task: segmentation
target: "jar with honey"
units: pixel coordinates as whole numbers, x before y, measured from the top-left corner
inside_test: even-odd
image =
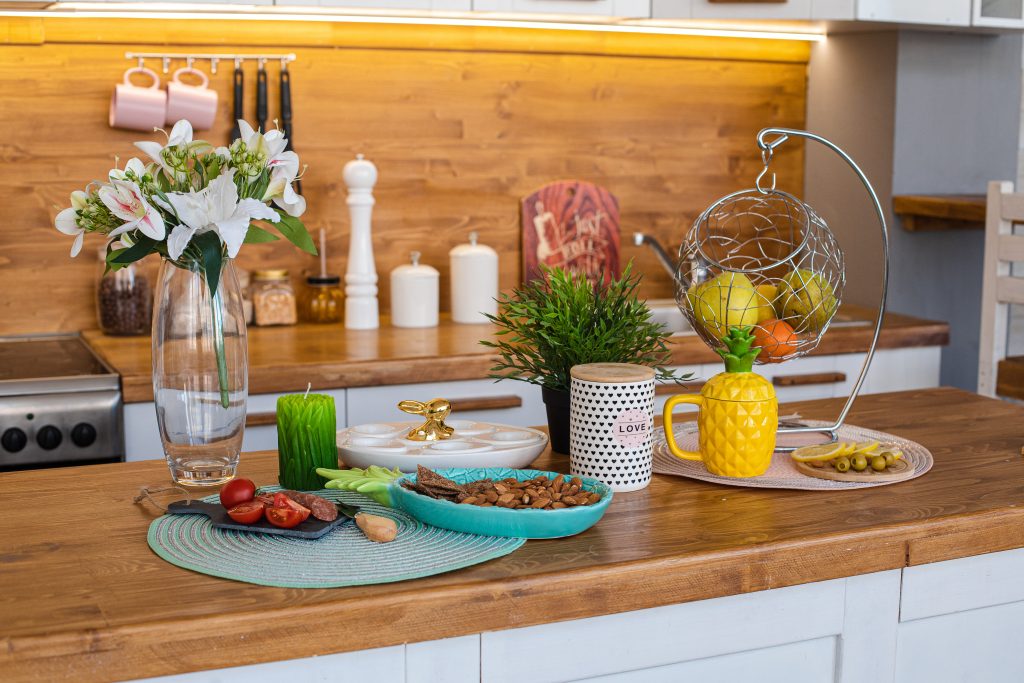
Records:
[[[343,293],[340,284],[340,276],[333,275],[308,276],[306,282],[307,286],[303,293],[299,308],[302,322],[326,324],[341,322],[343,314]]]

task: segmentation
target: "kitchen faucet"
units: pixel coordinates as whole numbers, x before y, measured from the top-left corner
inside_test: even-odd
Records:
[[[677,277],[677,269],[676,265],[658,240],[653,236],[640,232],[635,232],[633,236],[634,244],[637,246],[648,245],[654,252],[661,264],[674,281]]]

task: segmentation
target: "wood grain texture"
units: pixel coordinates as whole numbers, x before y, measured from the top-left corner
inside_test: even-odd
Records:
[[[383,646],[625,611],[893,569],[1024,546],[1024,510],[1020,504],[1024,465],[1019,453],[1024,408],[950,388],[863,397],[854,406],[849,422],[919,441],[933,452],[936,466],[926,476],[896,485],[856,491],[819,492],[731,488],[656,474],[648,490],[617,495],[604,519],[595,528],[572,538],[531,542],[508,557],[449,574],[397,584],[324,590],[276,589],[221,580],[173,567],[152,554],[145,542],[146,529],[158,511],[130,503],[141,485],[167,482],[165,464],[153,461],[62,470],[60,481],[74,481],[74,496],[48,471],[0,474],[0,680],[75,680],[84,682],[159,675]],[[240,472],[262,484],[276,478],[276,457],[270,453],[245,455]],[[830,418],[842,403],[839,399],[786,405],[809,418]],[[566,472],[567,457],[543,454],[536,465]],[[79,523],[38,511],[57,504]],[[111,512],[96,517],[97,500]],[[289,623],[289,629],[265,628],[270,623]]]
[[[50,19],[21,22],[7,20],[7,43],[0,45],[0,123],[6,132],[0,147],[0,181],[6,189],[5,221],[0,228],[0,335],[95,328],[93,295],[97,241],[90,241],[79,259],[69,260],[70,239],[57,233],[51,222],[72,191],[105,174],[117,157],[127,160],[141,134],[107,128],[110,91],[128,66],[125,50],[184,49],[207,52],[268,50],[296,52],[298,59],[292,66],[295,149],[308,169],[302,184],[310,206],[305,218],[310,229],[326,228],[330,270],[345,272],[349,227],[341,165],[362,152],[380,169],[373,220],[382,310],[389,308],[389,271],[415,250],[440,271],[442,292],[449,288],[448,251],[472,230],[500,253],[502,291],[520,281],[519,199],[548,182],[568,177],[595,182],[615,193],[621,204],[622,230],[651,232],[669,246],[677,244],[696,215],[715,198],[752,183],[761,166],[753,136],[765,125],[803,127],[805,104],[807,47],[801,43],[709,38],[618,37],[586,33],[340,25],[331,23],[203,22]],[[287,266],[297,283],[317,262],[284,243],[246,246],[239,264],[245,268]],[[647,273],[645,295],[669,295],[670,282],[649,250],[625,245],[621,255]],[[229,137],[231,67],[225,64],[210,82],[222,96],[217,126],[202,137],[221,144]],[[774,163],[789,190],[802,189],[803,149],[796,144],[781,151]],[[253,93],[256,64],[246,63],[247,93]],[[277,79],[271,64],[269,102],[277,103]],[[254,97],[246,97],[246,116],[253,119]],[[47,282],[47,297],[37,296],[40,282]]]
[[[908,231],[927,231],[961,229],[984,229],[986,206],[986,199],[984,195],[898,195],[893,197],[893,210],[901,219],[903,228]]]
[[[379,330],[347,330],[341,325],[300,325],[292,327],[253,327],[248,330],[249,392],[253,394],[304,391],[309,381],[314,390],[486,378],[497,357],[478,341],[493,337],[497,328],[490,325],[459,325],[444,317],[437,328],[392,328],[385,317]],[[152,401],[151,349],[149,337],[111,337],[94,330],[83,334],[90,346],[121,375],[124,402]],[[895,348],[944,345],[949,342],[948,324],[895,314],[887,314],[879,342],[879,348]],[[869,348],[872,326],[832,327],[813,354],[864,353]],[[669,346],[674,366],[721,361],[719,357],[694,334],[670,337]],[[841,316],[864,320],[873,319],[874,313],[869,309],[850,305],[842,307]]]
[[[1014,356],[999,361],[997,365],[996,394],[1000,396],[1024,400],[1024,357]]]

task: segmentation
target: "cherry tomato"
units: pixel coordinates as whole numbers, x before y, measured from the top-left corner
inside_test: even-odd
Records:
[[[771,319],[763,322],[754,328],[754,346],[762,348],[757,360],[769,363],[775,363],[780,362],[796,351],[798,338],[793,329],[787,322],[777,319]]]
[[[256,489],[254,484],[251,480],[243,478],[235,478],[224,485],[220,492],[220,501],[225,508],[230,509],[242,503],[252,501],[255,495]]]
[[[264,516],[264,503],[254,500],[239,504],[229,509],[227,513],[231,519],[240,524],[254,524]]]
[[[279,527],[289,529],[295,527],[303,521],[301,513],[289,507],[283,508],[273,507],[269,507],[264,509],[266,518],[271,524]]]
[[[311,510],[303,506],[282,493],[276,493],[274,496],[274,500],[273,507],[283,509],[291,509],[299,512],[302,517],[301,521],[305,521],[311,514]]]

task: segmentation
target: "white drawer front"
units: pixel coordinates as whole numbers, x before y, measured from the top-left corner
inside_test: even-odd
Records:
[[[845,580],[837,580],[585,619],[482,634],[481,647],[482,681],[489,683],[520,683],[523,679],[523,656],[529,652],[529,662],[545,664],[529,668],[531,683],[579,680],[676,664],[687,661],[832,636],[843,632]],[[816,661],[829,656],[827,648],[814,654]],[[690,680],[671,677],[651,680]]]
[[[506,381],[498,382],[486,379],[478,380],[352,388],[347,391],[349,426],[374,422],[391,422],[416,419],[398,410],[397,405],[402,400],[411,399],[424,401],[434,398],[443,398],[453,401],[455,409],[452,414],[452,419],[467,419],[522,426],[546,425],[546,414],[539,387],[519,381]],[[514,407],[464,411],[458,409],[459,399],[474,401],[496,397],[510,397],[519,399],[521,405]]]
[[[909,621],[1024,600],[1024,549],[1012,550],[911,567],[904,569],[900,621]]]

